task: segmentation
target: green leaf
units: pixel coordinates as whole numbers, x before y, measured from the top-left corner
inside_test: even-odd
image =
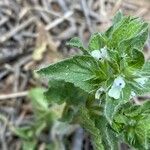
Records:
[[[104,116],[99,116],[95,117],[95,126],[100,130],[102,138],[102,142],[103,142],[104,149],[110,149],[110,146],[107,139],[106,132],[106,127],[108,126],[108,122]]]
[[[49,78],[51,80],[64,80],[65,82],[69,82],[74,84],[75,86],[80,88],[86,91],[86,92],[90,92],[94,90],[95,90],[95,86],[92,81],[93,78],[96,78],[96,75],[95,70],[101,73],[102,70],[95,59],[89,56],[75,56],[75,57],[64,60],[59,62],[55,64],[51,64],[51,65],[36,72],[40,73],[39,74]],[[100,75],[99,77],[101,77]]]
[[[94,33],[96,34],[91,35],[89,42],[88,49],[90,52],[94,50],[100,50],[100,49],[105,47],[106,45],[105,46],[106,41],[105,37],[103,37],[105,36],[100,33]]]
[[[127,61],[128,65],[129,68],[132,69],[137,69],[135,70],[139,69],[142,69],[143,66],[145,61],[144,54],[140,51],[136,49],[133,49],[132,52],[132,54],[130,55],[126,61]]]
[[[36,138],[36,136],[38,137],[46,126],[46,121],[45,119],[41,120],[43,121],[39,120],[36,122],[36,121],[30,125],[25,127],[17,127],[12,129],[14,130],[12,130],[14,134],[18,136],[18,137],[23,139],[24,140],[31,140]],[[50,122],[49,123],[50,125]]]
[[[143,88],[139,94],[138,92],[138,95],[142,95],[150,93],[150,79],[149,77],[147,82],[146,80],[146,82],[143,87]]]
[[[119,22],[123,19],[123,15],[122,11],[118,11],[114,17],[113,20],[113,24],[117,24]]]
[[[132,48],[138,49],[142,51],[146,41],[148,37],[148,30],[149,26],[148,28],[148,23],[143,23],[142,27],[141,28],[141,29],[137,35],[126,40],[124,40],[121,42],[119,47],[124,49],[127,50],[134,49]]]
[[[36,116],[36,117],[40,117],[44,114],[49,111],[48,104],[46,99],[44,95],[45,89],[41,88],[34,88],[29,91],[29,95],[28,95],[31,101],[32,105],[32,107]]]
[[[15,128],[14,127],[13,132],[18,136],[24,139],[25,140],[27,140],[32,139],[33,135],[34,134],[31,126],[27,126],[29,127]]]
[[[148,94],[150,91],[150,79],[149,77],[147,81],[146,81],[144,85],[143,85],[138,84],[140,83],[134,82],[132,84],[133,89],[136,94],[136,95],[141,96],[145,95],[143,94]]]
[[[111,35],[114,29],[115,29],[119,22],[121,22],[121,21],[124,17],[121,11],[118,11],[114,17],[112,21],[113,21],[113,25],[112,26],[108,28],[108,30],[104,33],[106,37],[111,37]]]
[[[45,91],[45,89],[41,88],[33,88],[35,89],[31,89],[29,93],[29,98],[31,98],[32,103],[33,107],[38,109],[40,107],[41,108],[42,106],[42,109],[47,109],[48,108],[48,104],[43,94]]]
[[[132,147],[136,148],[140,150],[146,149],[147,150],[150,148],[150,109],[150,102],[148,101],[141,106],[133,105],[132,103],[128,103],[128,104],[122,106],[122,109],[118,112],[114,118],[113,127],[115,131],[117,129],[118,134],[122,136],[123,140],[127,143]]]
[[[84,107],[80,107],[79,113],[80,121],[81,125],[88,131],[86,132],[89,132],[92,138],[93,142],[93,144],[96,150],[104,150],[104,148],[102,142],[102,137],[100,131],[95,125],[94,120],[93,121],[89,114],[88,109]]]
[[[73,38],[65,44],[68,45],[68,46],[78,48],[82,51],[83,51],[84,54],[88,54],[87,50],[85,49],[82,43],[78,37],[75,37]]]
[[[141,71],[139,72],[142,76],[146,76],[150,77],[150,61],[149,60],[145,62],[143,66]]]
[[[138,79],[142,78],[140,79],[144,78],[142,79],[145,80],[142,84],[139,82],[135,81],[131,81],[130,85],[132,86],[132,91],[134,91],[136,95],[141,96],[150,92],[150,62],[148,61],[146,61],[143,66],[142,69],[137,71],[134,78],[140,78]]]
[[[23,141],[23,145],[22,149],[25,150],[35,150],[37,142],[34,140],[30,141]]]
[[[59,105],[59,106],[56,104],[51,105],[51,106],[50,108],[49,103],[44,95],[44,94],[46,91],[45,89],[41,88],[33,88],[29,93],[29,97],[31,101],[32,106],[34,115],[35,115],[35,121],[36,129],[37,131],[39,127],[40,129],[45,123],[49,125],[55,120],[58,120],[56,119],[60,118],[62,112],[63,106]]]
[[[100,131],[102,135],[102,139],[104,147],[106,150],[108,149],[111,150],[119,150],[118,141],[117,136],[116,138],[116,133],[114,132],[113,131],[108,123],[108,122],[104,116],[100,116],[96,117],[96,126]]]
[[[76,105],[76,106],[80,104],[80,103],[84,103],[86,100],[88,96],[88,93],[87,93],[79,88],[74,86],[74,84],[66,82],[59,80],[50,80],[49,83],[49,87],[47,91],[46,90],[45,95],[49,103],[56,103],[61,104],[65,102],[68,104],[72,105]]]
[[[52,104],[56,103],[60,104],[64,104],[66,105],[61,118],[62,121],[66,121],[71,122],[73,118],[77,112],[78,110],[78,106],[81,105],[85,104],[85,103],[87,99],[89,94],[81,89],[77,87],[74,86],[74,84],[62,81],[63,80],[50,80],[49,82],[49,86],[48,90],[44,93],[47,99],[48,103],[48,104]]]
[[[118,110],[123,104],[124,103],[120,100],[122,99],[116,99],[110,98],[108,95],[106,98],[106,102],[104,112],[104,114],[110,124],[112,124],[113,118],[115,114],[116,114]]]
[[[130,99],[131,92],[131,88],[130,86],[126,84],[125,86],[126,87],[122,89],[122,93],[120,98],[119,99],[115,99],[110,97],[107,95],[106,96],[106,101],[104,110],[104,114],[110,124],[112,124],[113,119],[115,115],[121,107],[123,104],[127,103]]]
[[[107,140],[110,147],[110,150],[119,150],[118,140],[115,133],[112,131],[113,130],[109,128],[111,127],[106,127],[106,132],[105,130],[106,134]]]
[[[113,30],[109,36],[110,40],[109,38],[109,46],[112,48],[116,48],[122,41],[126,40],[131,39],[137,36],[145,27],[146,26],[143,21],[142,22],[139,18],[127,17],[123,17],[123,19],[122,19],[115,25],[114,26]]]

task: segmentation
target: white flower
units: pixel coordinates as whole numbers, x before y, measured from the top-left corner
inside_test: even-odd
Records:
[[[114,80],[113,84],[108,92],[108,94],[109,96],[114,98],[115,99],[119,99],[121,94],[122,89],[125,87],[125,83],[124,79],[120,76],[119,76]]]
[[[101,58],[105,58],[104,59],[106,58],[107,60],[108,56],[107,48],[105,47],[100,50],[101,52]]]
[[[92,56],[98,60],[101,59],[105,59],[106,58],[107,60],[108,56],[108,55],[106,47],[103,47],[105,48],[101,48],[100,50],[95,50],[91,52],[91,56]]]
[[[92,56],[97,59],[99,60],[101,57],[101,55],[100,50],[95,50],[91,52],[91,56]]]
[[[145,84],[148,79],[149,78],[143,77],[139,78],[133,79],[142,86]]]

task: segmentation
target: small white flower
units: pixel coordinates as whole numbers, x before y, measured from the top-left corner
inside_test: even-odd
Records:
[[[95,50],[91,52],[91,56],[95,57],[94,58],[99,60],[101,57],[101,55],[100,50]]]
[[[106,59],[104,58],[108,59],[108,55],[107,48],[105,47],[100,50],[101,52],[101,58],[103,58]]]
[[[125,83],[124,79],[120,76],[118,77],[114,80],[113,84],[108,92],[108,94],[109,96],[114,98],[115,99],[119,99],[121,94],[122,89],[125,87]]]
[[[125,82],[123,78],[124,77],[118,76],[114,81],[113,85],[121,88],[121,89],[125,87]]]
[[[119,99],[120,98],[121,90],[119,88],[115,87],[111,87],[111,88],[108,93],[109,96],[114,98],[115,99]]]
[[[143,77],[139,78],[133,79],[142,86],[145,84],[148,79],[149,78]]]
[[[106,47],[103,48],[99,49],[101,50],[95,50],[91,52],[91,56],[92,56],[98,60],[101,59],[108,59],[108,55]]]

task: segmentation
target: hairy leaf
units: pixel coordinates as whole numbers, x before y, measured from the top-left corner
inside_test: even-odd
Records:
[[[118,140],[116,136],[116,133],[112,131],[112,130],[109,124],[108,123],[108,122],[104,116],[98,116],[100,117],[96,117],[96,127],[100,130],[102,137],[103,144],[105,149],[115,150],[119,150]]]
[[[93,142],[93,144],[96,150],[104,150],[104,148],[102,144],[102,137],[100,131],[95,125],[94,120],[91,119],[88,111],[87,108],[83,107],[81,107],[79,112],[80,118],[80,122],[83,127],[89,132],[92,138]]]
[[[142,27],[141,28],[141,29],[137,35],[128,39],[125,39],[121,42],[119,47],[122,48],[127,51],[128,50],[129,52],[129,50],[134,48],[138,49],[142,51],[145,43],[148,37],[148,28],[149,28],[147,23],[143,23]]]
[[[139,18],[127,17],[123,17],[120,21],[113,25],[114,26],[111,31],[111,33],[109,33],[109,46],[113,48],[115,48],[122,42],[127,40],[129,41],[125,43],[130,45],[130,41],[135,41],[135,38],[138,36],[143,37],[142,41],[140,42],[141,44],[139,44],[138,48],[143,46],[140,45],[144,43],[145,43],[145,41],[147,37],[147,34],[146,36],[144,30],[147,30],[147,24],[146,24],[141,20]],[[133,42],[131,42],[135,44],[137,43]],[[131,39],[133,40],[130,40]]]
[[[112,131],[113,130],[108,127],[107,126],[105,130],[107,131],[105,131],[106,133],[107,140],[109,144],[110,148],[110,150],[119,150],[118,140],[115,133]]]
[[[140,150],[144,149],[148,150],[150,147],[150,114],[149,116],[150,108],[150,102],[146,102],[141,106],[131,105],[133,104],[129,103],[125,105],[122,106],[122,108],[114,118],[113,128],[118,132],[118,134],[122,135],[122,138],[132,147],[137,148]]]
[[[38,71],[39,74],[49,78],[51,80],[64,80],[65,82],[69,82],[74,84],[77,87],[79,87],[87,92],[91,92],[91,91],[95,90],[95,84],[93,84],[93,79],[102,78],[104,79],[102,80],[106,80],[106,74],[104,74],[101,66],[101,62],[95,62],[97,61],[93,58],[89,56],[75,56],[75,57],[64,60],[59,62],[55,64],[51,64],[51,65]],[[103,81],[98,81],[101,82]],[[105,75],[105,77],[103,76]]]

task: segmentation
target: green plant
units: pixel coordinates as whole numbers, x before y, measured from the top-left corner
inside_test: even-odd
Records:
[[[77,123],[84,127],[88,131],[91,136],[95,149],[100,150],[115,150],[119,149],[118,143],[123,142],[127,143],[132,148],[140,150],[150,150],[150,103],[146,102],[141,106],[136,105],[133,101],[133,96],[142,95],[150,91],[150,62],[145,60],[144,56],[142,51],[147,38],[148,38],[148,24],[138,18],[123,16],[121,12],[118,12],[113,20],[113,24],[105,33],[96,33],[91,36],[87,49],[85,48],[79,38],[75,37],[68,42],[67,45],[72,47],[79,48],[83,53],[82,55],[78,55],[48,66],[37,71],[37,73],[49,79],[49,89],[44,93],[49,104],[63,104],[65,101],[65,106],[61,120],[72,124]]]
[[[32,121],[24,126],[16,127],[12,125],[9,125],[10,130],[17,136],[21,139],[22,143],[21,148],[24,150],[34,150],[38,149],[40,144],[44,143],[45,145],[45,149],[50,150],[57,150],[61,149],[63,150],[64,144],[65,146],[64,139],[63,141],[65,135],[71,134],[67,131],[72,130],[73,133],[73,131],[78,127],[75,125],[70,125],[66,123],[59,121],[59,118],[61,118],[62,113],[64,106],[64,104],[60,105],[54,104],[49,106],[49,105],[44,96],[43,93],[46,90],[42,88],[35,88],[29,91],[29,98],[31,102],[33,110],[34,118]],[[49,132],[50,132],[49,138],[47,138],[47,141],[41,141],[40,136],[45,134],[45,136],[48,136]]]

